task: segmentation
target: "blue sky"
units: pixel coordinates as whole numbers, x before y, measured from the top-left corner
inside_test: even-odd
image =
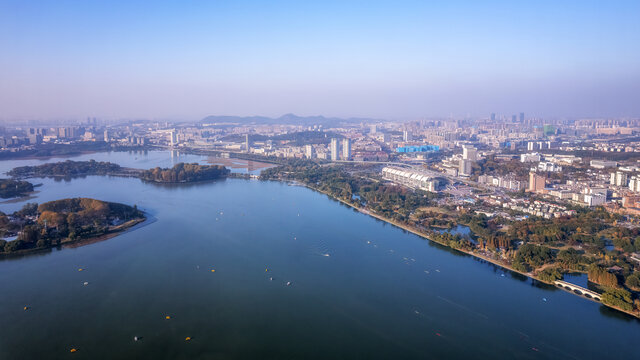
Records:
[[[0,1],[0,119],[122,117],[195,120],[210,114],[259,115],[275,116],[290,112],[304,115],[361,116],[396,119],[410,119],[437,116],[485,116],[491,112],[510,114],[523,111],[532,116],[560,117],[640,116],[640,1],[334,1],[309,2],[291,1],[103,1]]]

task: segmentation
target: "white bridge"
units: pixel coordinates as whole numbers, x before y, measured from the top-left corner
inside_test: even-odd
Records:
[[[601,301],[601,295],[595,292],[577,285],[566,282],[559,280],[555,280],[555,285],[562,288],[579,294],[583,296],[597,301]]]

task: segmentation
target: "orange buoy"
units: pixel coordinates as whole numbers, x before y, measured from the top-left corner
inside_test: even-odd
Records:
[[[185,341],[190,341],[191,339],[191,337],[187,337],[186,336]]]
[[[85,269],[82,268],[78,268],[78,271],[82,271]]]
[[[24,306],[24,308],[23,308],[25,311],[29,309],[29,307],[28,306]]]
[[[167,320],[171,319],[171,317],[167,315],[165,318]]]
[[[211,269],[211,272],[215,272],[216,270],[215,269]]]
[[[75,348],[73,348],[69,350],[71,351],[69,352],[73,353],[77,352],[77,349]]]

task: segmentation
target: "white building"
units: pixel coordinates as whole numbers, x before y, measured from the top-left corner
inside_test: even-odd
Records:
[[[625,172],[618,171],[610,174],[610,183],[611,185],[620,186],[622,187],[627,186],[628,182],[628,176]]]
[[[436,193],[438,184],[437,180],[427,175],[416,170],[412,170],[389,167],[382,168],[383,179],[412,188]]]
[[[474,162],[478,160],[477,157],[477,150],[475,147],[468,145],[463,145],[463,159],[465,160],[469,160]]]
[[[613,161],[601,160],[591,160],[590,165],[592,167],[598,169],[602,169],[611,167],[615,167],[617,166],[617,162]]]
[[[606,201],[606,195],[600,194],[585,194],[584,197],[584,202],[589,206],[596,206],[604,204]]]
[[[472,169],[472,161],[470,160],[460,159],[459,162],[458,174],[462,176],[467,176],[471,175]]]
[[[305,155],[307,159],[311,159],[314,158],[314,150],[312,145],[308,144],[309,145],[305,145]]]
[[[521,154],[520,157],[520,161],[524,163],[529,162],[537,162],[541,161],[541,155],[538,153],[531,153],[527,154]]]
[[[338,139],[332,137],[330,145],[331,160],[333,161],[337,161],[339,156],[339,146]]]
[[[346,138],[343,141],[342,152],[343,160],[349,160],[351,157],[351,144],[350,139]]]
[[[629,181],[629,185],[628,185],[630,190],[636,192],[640,192],[640,178],[634,175],[631,178]]]
[[[562,167],[555,164],[556,163],[548,162],[540,162],[538,165],[537,169],[540,171],[556,172],[560,172],[562,171]]]
[[[175,130],[172,130],[170,133],[170,144],[172,147],[177,145],[178,143],[177,138],[177,134]]]

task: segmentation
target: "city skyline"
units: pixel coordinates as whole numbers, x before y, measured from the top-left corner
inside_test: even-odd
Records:
[[[111,118],[145,118],[194,121],[209,115],[263,115],[275,117],[288,113],[342,117],[365,117],[404,120],[435,116],[485,116],[492,112],[515,114],[522,112],[534,117],[631,117],[640,115],[640,49],[640,29],[633,16],[640,10],[636,2],[537,2],[533,3],[471,2],[460,1],[444,4],[400,3],[324,2],[320,5],[285,2],[182,3],[122,2],[99,4],[48,2],[29,3],[4,1],[0,5],[0,47],[5,55],[0,60],[0,104],[2,121],[96,116]]]

